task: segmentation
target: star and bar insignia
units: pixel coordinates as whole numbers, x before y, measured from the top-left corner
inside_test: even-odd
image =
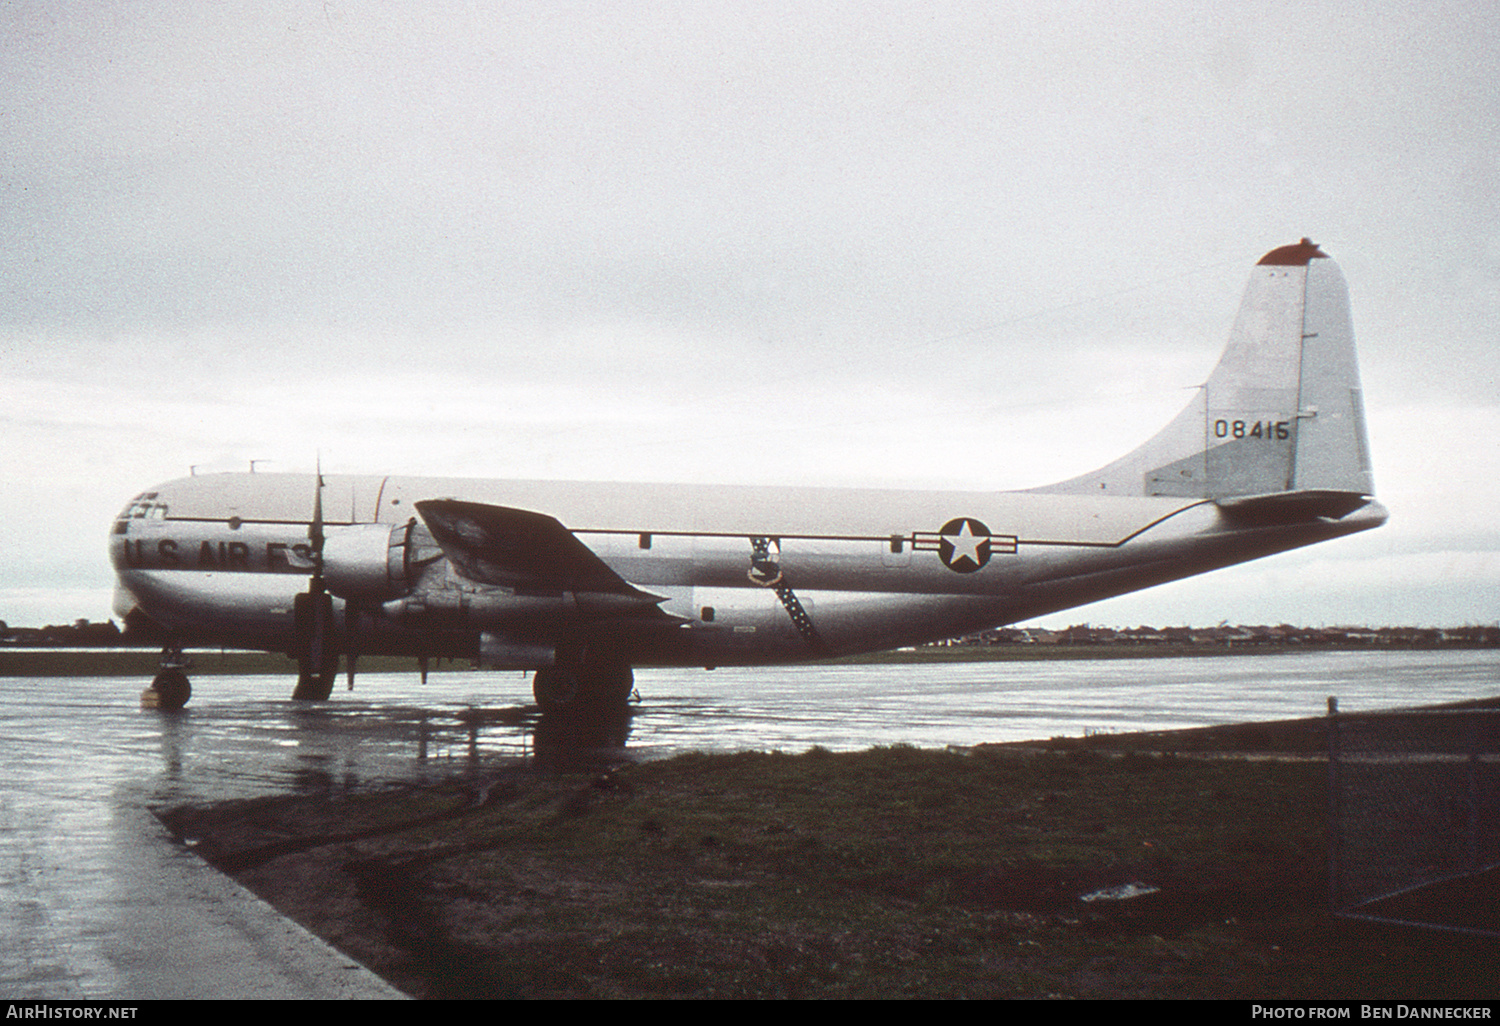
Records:
[[[959,517],[946,522],[936,534],[928,532],[916,532],[913,536],[913,548],[919,551],[936,551],[943,564],[956,573],[973,573],[983,568],[995,553],[1015,553],[1017,540],[1014,536],[994,536],[985,524],[973,518]]]

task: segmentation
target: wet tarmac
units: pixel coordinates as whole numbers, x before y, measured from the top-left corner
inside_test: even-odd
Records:
[[[194,997],[397,997],[383,982],[280,916],[172,840],[151,810],[272,794],[345,794],[513,767],[594,759],[599,738],[574,738],[537,718],[520,674],[454,672],[420,685],[415,675],[371,674],[325,704],[292,703],[286,678],[198,676],[192,705],[177,714],[139,708],[140,678],[0,678],[0,995],[12,999],[135,1000]],[[1500,652],[1306,655],[1256,657],[726,669],[714,671],[637,671],[643,699],[633,717],[608,729],[606,759],[651,759],[689,750],[864,748],[874,744],[963,745],[1110,730],[1148,730],[1317,715],[1330,693],[1349,711],[1492,696],[1500,675]]]
[[[263,761],[254,742],[220,745],[197,731],[203,718],[163,716],[138,710],[136,680],[0,678],[0,781],[0,995],[13,1000],[144,1000],[190,998],[389,998],[402,996],[377,977],[288,920],[175,842],[150,811],[164,801],[250,794],[256,785],[232,781],[247,767]]]

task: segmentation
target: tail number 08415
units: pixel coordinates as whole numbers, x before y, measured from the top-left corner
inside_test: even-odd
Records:
[[[1214,422],[1213,429],[1215,438],[1221,439],[1230,438],[1237,439],[1252,438],[1266,440],[1287,440],[1290,436],[1290,421],[1261,421],[1247,422],[1243,420],[1235,420],[1231,421],[1220,419]]]

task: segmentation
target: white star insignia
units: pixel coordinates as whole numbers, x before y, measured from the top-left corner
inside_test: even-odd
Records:
[[[950,565],[962,559],[968,559],[977,567],[982,565],[979,550],[981,546],[989,542],[989,535],[974,535],[970,529],[970,522],[966,519],[961,523],[958,535],[942,535],[943,539],[953,548],[949,561]]]

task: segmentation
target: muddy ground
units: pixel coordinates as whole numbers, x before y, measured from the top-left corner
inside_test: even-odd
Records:
[[[1319,720],[1129,738],[1125,735],[950,751],[887,748],[855,753],[692,755],[657,762],[561,774],[517,764],[425,789],[407,788],[346,800],[275,798],[162,811],[162,819],[196,851],[288,914],[417,998],[809,997],[1491,999],[1500,994],[1500,940],[1335,919],[1328,911],[1326,853],[1327,766],[1316,755]],[[1500,881],[1490,876],[1454,900],[1494,909],[1500,902]]]

